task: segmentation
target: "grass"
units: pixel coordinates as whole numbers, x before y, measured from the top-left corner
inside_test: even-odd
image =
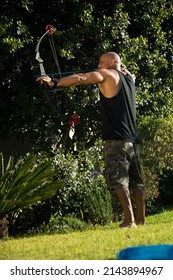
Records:
[[[116,259],[116,253],[121,250],[128,247],[143,245],[164,244],[173,244],[173,212],[170,210],[165,210],[163,213],[147,217],[145,226],[139,226],[136,228],[119,229],[118,224],[112,224],[105,226],[99,226],[94,229],[87,230],[82,232],[76,232],[64,234],[43,235],[39,236],[7,239],[8,240],[0,240],[0,259],[3,260],[111,260]]]

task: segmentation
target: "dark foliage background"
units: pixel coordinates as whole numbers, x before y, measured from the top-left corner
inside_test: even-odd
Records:
[[[48,95],[44,87],[37,84],[35,75],[39,75],[39,68],[38,63],[35,59],[35,48],[39,38],[44,34],[47,24],[51,24],[57,29],[53,36],[61,72],[83,70],[97,68],[99,56],[105,51],[116,51],[121,57],[123,62],[131,72],[136,75],[136,83],[137,93],[136,98],[139,134],[141,138],[141,153],[146,181],[148,208],[160,195],[159,204],[171,203],[173,196],[171,178],[172,178],[173,154],[172,136],[173,130],[173,71],[172,67],[173,49],[172,41],[173,33],[173,5],[171,0],[144,1],[140,0],[94,1],[70,0],[37,1],[23,0],[1,0],[0,43],[0,69],[1,73],[0,82],[0,149],[4,154],[6,160],[10,154],[19,155],[24,154],[33,148],[37,151],[44,151],[49,156],[55,157],[61,153],[66,156],[70,153],[72,155],[71,164],[77,158],[79,163],[88,160],[86,153],[95,146],[96,151],[98,144],[97,140],[101,139],[101,129],[98,90],[96,86],[65,88]],[[47,35],[40,44],[40,52],[47,73],[58,73]],[[74,137],[70,139],[68,122],[69,118],[74,112],[80,115],[81,123],[75,129]],[[85,154],[81,159],[79,155],[81,151]],[[101,156],[98,164],[103,165]],[[166,198],[169,191],[169,202]],[[53,208],[48,205],[48,209]],[[70,212],[75,210],[70,208]]]

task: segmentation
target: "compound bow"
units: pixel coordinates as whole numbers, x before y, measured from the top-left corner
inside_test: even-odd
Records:
[[[40,72],[41,76],[46,75],[45,69],[43,63],[44,62],[40,55],[40,50],[39,52],[40,44],[41,42],[46,35],[52,35],[55,31],[56,29],[50,24],[46,26],[46,31],[40,38],[37,43],[35,51],[36,53],[35,59],[39,62]],[[73,131],[74,131],[74,127],[80,124],[80,116],[76,115],[78,114],[74,114],[70,116],[68,121],[68,125],[70,128],[69,132],[69,136],[72,135],[71,139],[73,136],[72,130]],[[55,44],[50,42],[56,65],[57,65],[58,71],[60,73],[58,73],[61,77],[61,73],[58,60],[55,49],[54,45]],[[49,103],[53,109],[57,111],[62,115],[62,114],[65,115],[59,110],[55,109],[55,106],[53,105],[49,94],[47,94],[51,91],[47,89],[46,96]],[[73,73],[75,72],[71,72],[69,73]],[[65,38],[64,35],[63,37]]]

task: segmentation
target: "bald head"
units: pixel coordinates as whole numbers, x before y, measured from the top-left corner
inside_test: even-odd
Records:
[[[121,61],[120,57],[117,53],[113,52],[108,52],[102,55],[106,56],[110,57],[109,58],[114,60],[118,63],[121,63]]]
[[[121,67],[121,61],[120,57],[117,53],[113,52],[107,52],[102,55],[101,56],[99,62],[99,66],[97,67],[101,68],[114,69],[119,69],[120,71]]]

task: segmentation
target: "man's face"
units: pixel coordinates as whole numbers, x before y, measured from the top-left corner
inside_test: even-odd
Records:
[[[106,69],[110,67],[111,65],[111,61],[112,61],[109,56],[104,55],[103,54],[100,58],[98,66],[99,69],[106,68]]]

